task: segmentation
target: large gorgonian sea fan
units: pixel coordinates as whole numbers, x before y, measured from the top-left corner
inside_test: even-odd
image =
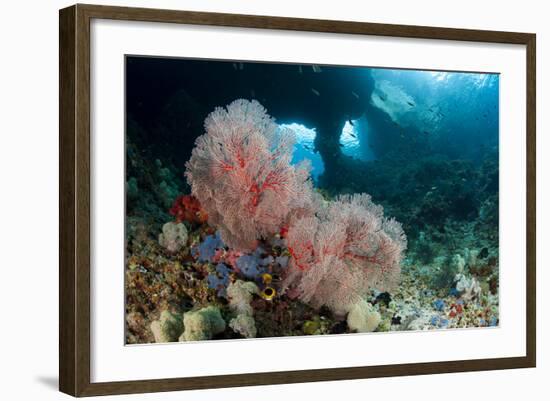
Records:
[[[368,194],[357,194],[341,196],[321,209],[313,216],[299,218],[293,221],[287,233],[286,243],[291,256],[290,265],[283,286],[304,302],[316,307],[326,305],[337,314],[344,314],[365,295],[370,288],[375,288],[381,291],[392,291],[398,283],[400,272],[400,265],[406,245],[406,238],[400,224],[396,220],[384,218],[382,207],[374,204]]]
[[[277,234],[293,210],[307,209],[313,195],[309,178],[309,164],[303,163],[294,167],[291,162],[295,139],[293,131],[279,127],[259,102],[240,99],[234,101],[225,108],[217,108],[205,119],[205,133],[196,139],[196,145],[187,164],[186,176],[194,195],[208,214],[208,222],[219,230],[223,240],[228,246],[245,251],[254,249],[258,240]]]

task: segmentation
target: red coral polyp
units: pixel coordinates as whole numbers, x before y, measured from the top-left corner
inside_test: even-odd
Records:
[[[173,216],[174,216],[177,222],[187,221],[191,223],[195,223],[202,224],[206,222],[208,218],[207,212],[201,208],[201,204],[194,196],[190,195],[182,195],[178,196],[169,212]]]

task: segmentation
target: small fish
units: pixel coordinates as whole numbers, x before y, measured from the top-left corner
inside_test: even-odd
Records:
[[[241,61],[241,63],[239,63],[239,70],[243,70],[244,69],[244,65]]]
[[[312,147],[311,147],[308,145],[302,145],[304,148],[310,151],[313,151]]]
[[[339,143],[340,148],[341,147],[345,147],[345,145],[341,143]]]
[[[359,95],[357,94],[353,91],[352,90],[351,94],[358,99],[359,99]]]
[[[431,190],[436,190],[437,188],[437,186],[433,186],[432,188],[431,186]]]
[[[350,136],[354,138],[358,138],[357,137],[354,133],[349,133]]]
[[[350,119],[349,118],[348,122],[351,126],[355,126],[352,120]]]
[[[407,104],[412,107],[415,107],[415,104],[413,102],[407,101]]]
[[[320,96],[320,92],[313,88],[311,88],[311,90],[316,96]]]
[[[301,64],[300,66],[299,64],[298,69],[299,74],[303,74],[303,70]]]
[[[256,95],[254,90],[252,89],[250,92],[250,93],[253,99],[254,98],[255,98]]]
[[[238,70],[238,68],[237,63],[232,63],[234,70]]]
[[[377,94],[377,95],[381,100],[385,102],[387,100],[387,96],[382,96],[381,94]]]
[[[424,130],[423,133],[427,135],[431,134],[427,131],[425,130]]]
[[[317,73],[321,73],[322,72],[321,68],[317,65],[312,65],[313,72]]]

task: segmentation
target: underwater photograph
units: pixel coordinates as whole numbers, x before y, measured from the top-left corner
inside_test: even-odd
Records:
[[[137,56],[126,56],[125,63],[125,322],[125,344],[138,344],[382,332],[496,328],[499,322],[499,74],[372,67],[255,62]]]

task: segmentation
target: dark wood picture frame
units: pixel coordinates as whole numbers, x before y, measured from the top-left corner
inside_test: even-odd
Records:
[[[59,20],[60,70],[60,103],[59,107],[60,135],[60,194],[59,213],[60,219],[59,368],[59,387],[62,392],[75,396],[86,396],[274,384],[442,373],[536,367],[536,339],[535,198],[536,190],[535,186],[536,56],[536,34],[396,25],[244,15],[86,5],[79,4],[60,10]],[[516,357],[357,367],[195,377],[94,383],[90,381],[90,166],[90,21],[95,18],[103,19],[157,22],[334,33],[513,44],[526,45],[527,99],[526,139],[527,143],[526,290],[526,356]]]

